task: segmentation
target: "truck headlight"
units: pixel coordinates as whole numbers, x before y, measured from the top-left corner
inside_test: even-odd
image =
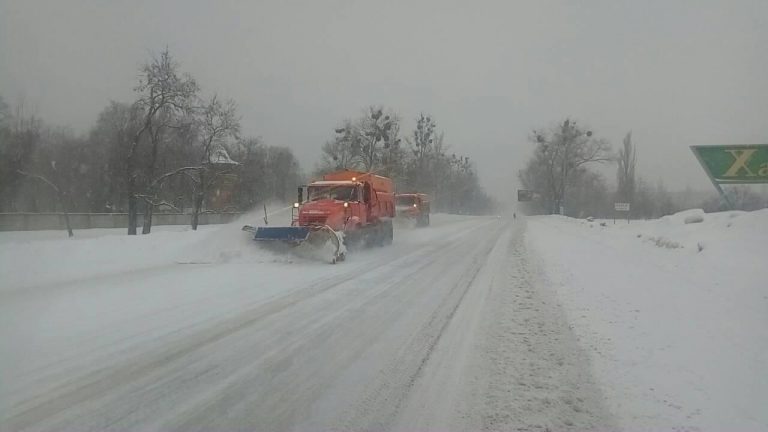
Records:
[[[294,208],[299,208],[299,203],[297,202],[296,201],[293,205]]]

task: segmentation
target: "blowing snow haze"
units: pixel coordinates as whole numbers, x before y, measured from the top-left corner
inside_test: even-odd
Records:
[[[402,1],[0,0],[0,432],[157,431],[768,431],[768,55],[768,0]]]
[[[474,159],[484,187],[504,200],[517,182],[517,173],[534,148],[528,139],[532,129],[550,126],[571,116],[617,147],[630,129],[638,147],[639,173],[652,181],[661,178],[673,189],[712,187],[687,148],[691,145],[765,142],[768,132],[768,57],[764,56],[768,38],[768,1],[541,2],[448,2],[444,1],[392,2],[313,1],[296,2],[82,1],[0,1],[0,6],[0,93],[10,106],[20,101],[46,121],[86,133],[109,100],[131,102],[139,66],[151,55],[167,47],[183,68],[206,86],[205,90],[236,99],[244,133],[293,150],[308,173],[319,159],[321,144],[333,137],[333,128],[373,104],[392,108],[403,118],[403,133],[408,134],[420,112],[432,113],[450,148]]]

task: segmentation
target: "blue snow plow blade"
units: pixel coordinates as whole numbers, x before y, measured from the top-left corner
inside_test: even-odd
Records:
[[[257,227],[254,237],[254,240],[259,241],[276,241],[297,242],[302,242],[306,240],[310,232],[310,228],[306,227]]]

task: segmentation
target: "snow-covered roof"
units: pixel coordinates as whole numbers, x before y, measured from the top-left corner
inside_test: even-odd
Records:
[[[208,163],[214,164],[223,165],[239,165],[239,163],[231,159],[227,152],[224,148],[220,147],[211,152]]]

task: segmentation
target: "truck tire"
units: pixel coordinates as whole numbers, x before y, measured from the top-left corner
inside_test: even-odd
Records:
[[[365,247],[368,248],[376,247],[381,245],[381,224],[369,226],[362,230],[362,242]]]
[[[391,245],[393,242],[394,232],[393,225],[392,221],[389,221],[385,223],[384,237],[384,245]]]
[[[388,234],[387,233],[386,222],[382,222],[377,226],[376,231],[376,241],[375,243],[377,247],[383,247],[386,243],[386,238]]]
[[[367,240],[362,229],[358,226],[353,230],[346,232],[344,238],[344,242],[347,249],[354,250],[360,249],[362,243]]]

